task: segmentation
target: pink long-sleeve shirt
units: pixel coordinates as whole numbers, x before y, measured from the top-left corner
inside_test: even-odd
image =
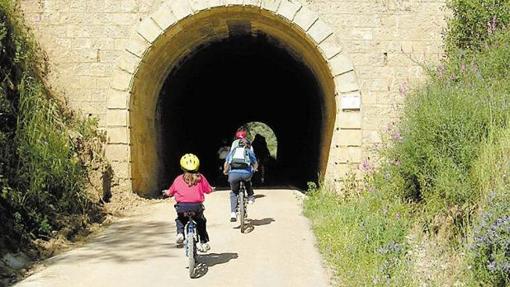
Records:
[[[177,203],[183,202],[186,203],[202,203],[205,199],[204,194],[212,193],[212,188],[205,177],[206,176],[200,175],[200,179],[195,186],[189,186],[184,180],[183,175],[179,175],[174,181],[170,187],[166,192],[166,196],[174,196]]]

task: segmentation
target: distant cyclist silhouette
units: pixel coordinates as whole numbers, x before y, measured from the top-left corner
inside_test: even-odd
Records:
[[[253,148],[256,155],[258,159],[258,163],[259,163],[258,169],[260,173],[260,179],[261,183],[265,183],[266,171],[267,164],[269,161],[271,156],[267,144],[265,137],[259,134],[256,134],[252,143]]]

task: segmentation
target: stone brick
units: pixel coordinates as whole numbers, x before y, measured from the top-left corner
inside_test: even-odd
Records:
[[[154,21],[162,30],[166,30],[177,22],[177,18],[176,17],[173,13],[170,7],[170,6],[163,4],[158,10],[151,15],[151,17]],[[198,1],[201,2],[202,4],[202,1]]]
[[[202,0],[207,3],[207,7],[210,8],[216,7],[225,6],[224,1],[225,0]]]
[[[223,0],[224,3],[228,6],[241,5],[243,4],[243,0]]]
[[[313,25],[308,29],[308,33],[311,38],[318,44],[319,44],[329,36],[334,33],[331,27],[321,20],[320,19],[316,21],[315,21]]]
[[[328,61],[331,68],[331,69],[333,76],[337,76],[345,73],[351,71],[355,70],[354,69],[351,59],[347,56],[342,54],[337,54],[337,55]]]
[[[274,12],[276,12],[277,11],[280,4],[281,0],[261,0],[261,8]]]
[[[330,59],[339,54],[343,51],[339,43],[334,36],[335,35],[332,35],[320,43],[319,48],[326,59]]]
[[[129,144],[128,128],[124,127],[111,127],[107,126],[108,143],[111,144]]]
[[[248,6],[260,7],[261,3],[261,0],[244,0],[243,3],[243,5]]]
[[[110,89],[108,93],[107,100],[107,107],[113,109],[127,109],[128,107],[129,93]]]
[[[143,39],[139,36],[138,36],[133,39],[129,41],[126,50],[131,53],[141,58],[142,58],[147,49],[150,47],[150,44]]]
[[[128,112],[127,110],[109,109],[107,113],[107,125],[110,127],[116,126],[120,126],[127,127],[128,125]]]
[[[340,134],[338,137],[338,142],[334,143],[342,146],[361,146],[362,140],[362,131],[360,130],[350,130],[342,129],[340,130]]]
[[[141,59],[134,55],[126,51],[122,55],[118,60],[118,66],[120,69],[125,71],[131,74],[134,74],[140,64],[141,60]]]
[[[337,114],[336,125],[342,129],[361,129],[362,125],[362,119],[361,112],[357,111],[342,111]]]
[[[126,72],[121,70],[117,70],[114,74],[114,75],[111,81],[111,87],[114,89],[121,91],[128,91],[130,88],[131,81],[132,79],[132,75]]]
[[[129,150],[129,146],[125,144],[108,144],[106,147],[106,155],[109,160],[113,162],[129,162],[130,157]]]
[[[339,159],[339,163],[360,163],[362,160],[362,151],[361,147],[358,147],[351,146],[347,147],[340,147],[338,151],[339,155],[340,155]]]
[[[301,7],[301,5],[286,0],[282,0],[280,5],[277,11],[277,13],[285,18],[290,21],[293,21],[294,17]]]
[[[382,143],[382,140],[380,132],[376,130],[366,130],[364,131],[363,132],[363,143],[366,144],[377,144]]]
[[[340,107],[343,111],[354,110],[360,110],[361,106],[361,99],[360,92],[358,91],[352,91],[354,92],[342,93],[337,97],[340,97]]]
[[[169,4],[171,8],[173,13],[176,17],[178,19],[182,19],[192,15],[193,11],[190,5],[187,0],[181,0],[177,1],[170,1]]]
[[[309,28],[317,21],[319,17],[317,13],[309,10],[303,7],[297,13],[294,18],[294,23],[301,27],[304,31],[308,31]]]
[[[354,71],[352,71],[336,76],[334,79],[336,87],[337,94],[342,93],[350,92],[353,91],[357,91],[359,88],[357,83],[357,79],[355,74]]]
[[[130,172],[130,164],[127,162],[112,162],[112,167],[114,174],[115,177],[122,179],[126,179],[131,177]]]
[[[157,38],[163,32],[161,28],[156,24],[152,18],[145,18],[140,24],[137,29],[137,33],[150,43],[153,43]]]

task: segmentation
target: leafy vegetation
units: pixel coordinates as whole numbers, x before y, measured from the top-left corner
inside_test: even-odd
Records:
[[[93,119],[84,119],[68,110],[63,102],[55,98],[44,82],[46,66],[41,52],[21,22],[14,3],[9,0],[0,0],[0,223],[0,249],[16,250],[30,244],[37,238],[47,239],[63,228],[68,226],[70,221],[73,229],[83,228],[90,222],[99,220],[103,215],[99,200],[86,191],[88,184],[88,174],[93,169],[106,169],[108,165],[104,159],[101,150],[104,137],[97,132],[97,121]],[[72,231],[66,236],[74,236]]]
[[[364,162],[360,167],[365,170],[363,181],[345,184],[357,191],[348,191],[341,196],[327,192],[327,187],[313,188],[310,196],[305,203],[306,214],[311,218],[321,247],[336,271],[342,285],[351,286],[367,285],[386,286],[456,285],[467,286],[508,286],[510,281],[510,188],[508,176],[510,159],[510,31],[506,26],[509,20],[509,1],[455,0],[448,3],[454,12],[449,24],[446,40],[448,56],[440,66],[430,71],[427,82],[407,96],[400,122],[387,129],[386,144],[380,150],[380,159],[376,162]],[[441,255],[432,249],[444,251]]]

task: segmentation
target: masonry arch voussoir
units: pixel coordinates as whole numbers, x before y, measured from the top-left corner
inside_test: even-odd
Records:
[[[116,175],[130,184],[135,192],[147,193],[158,188],[153,184],[147,182],[158,167],[138,166],[141,159],[148,162],[158,162],[157,155],[153,147],[158,143],[142,136],[136,125],[142,125],[147,129],[154,129],[156,95],[167,75],[177,62],[198,47],[209,41],[228,37],[230,26],[215,15],[220,15],[241,23],[249,22],[251,29],[260,30],[274,36],[298,56],[302,57],[305,61],[318,76],[327,95],[323,101],[327,102],[325,115],[327,135],[322,140],[322,145],[327,146],[321,154],[321,175],[336,182],[340,182],[344,174],[361,160],[361,95],[353,65],[349,56],[344,53],[331,27],[321,20],[318,14],[299,4],[285,0],[172,0],[162,3],[159,9],[141,21],[127,46],[117,62],[107,100],[108,105],[106,123],[108,138],[107,155],[111,161]],[[187,35],[193,24],[206,23],[205,19],[212,19],[220,24],[202,25],[203,29],[195,35]],[[161,47],[168,47],[166,53]]]

